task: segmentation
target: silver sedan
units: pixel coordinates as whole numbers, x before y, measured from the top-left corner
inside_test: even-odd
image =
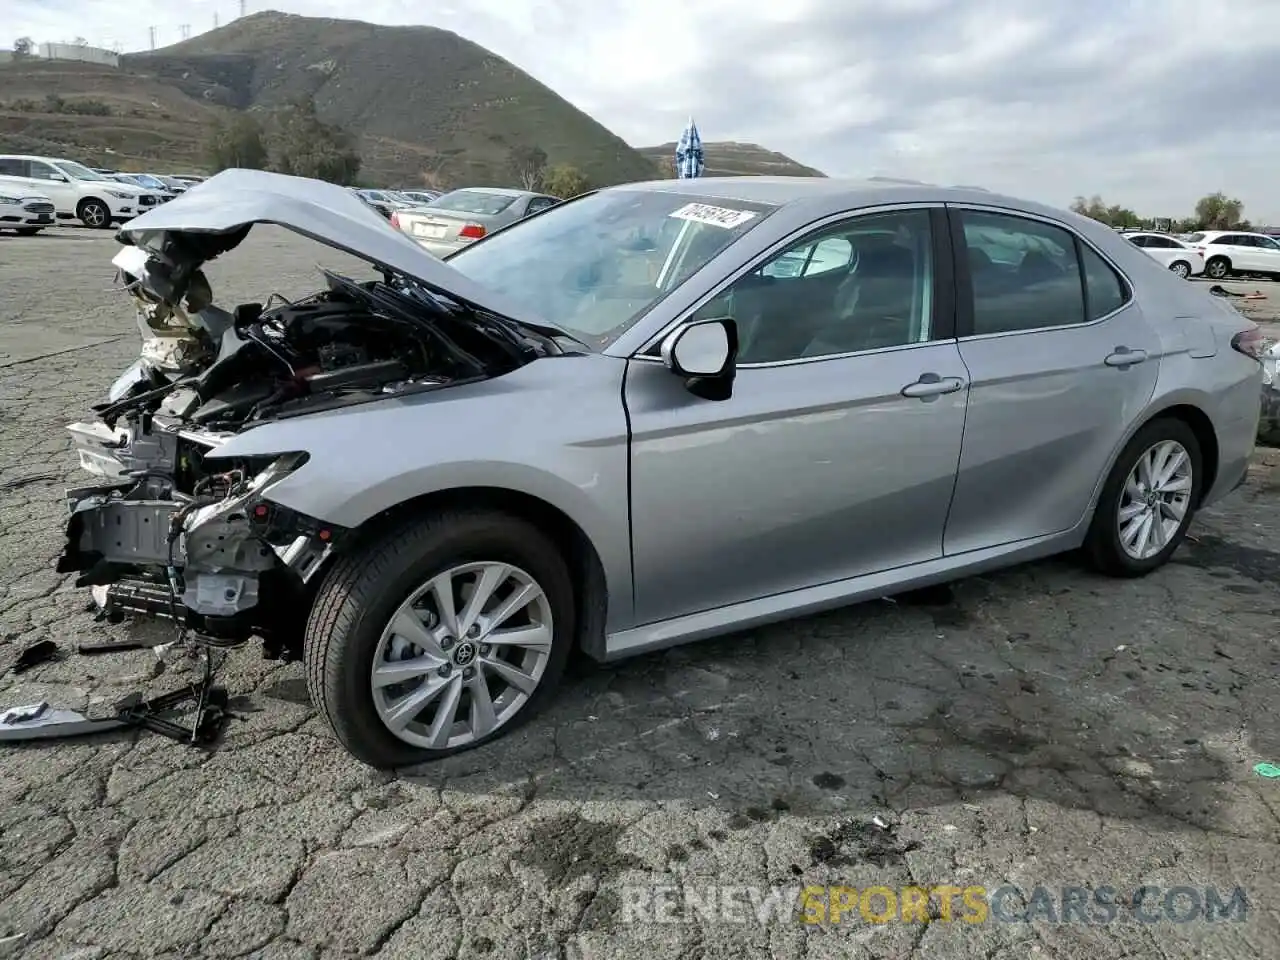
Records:
[[[435,256],[444,257],[500,229],[559,203],[559,198],[535,192],[500,188],[466,188],[447,193],[414,210],[396,212],[391,223]]]
[[[475,746],[511,731],[550,700],[572,649],[608,661],[1078,549],[1102,573],[1131,578],[1155,572],[1176,552],[1196,514],[1243,483],[1259,420],[1263,344],[1257,327],[1221,299],[1180,279],[1114,231],[1082,216],[970,188],[779,178],[669,180],[609,188],[567,201],[439,260],[382,223],[340,186],[234,169],[126,225],[116,262],[147,317],[179,295],[171,272],[202,280],[201,263],[234,247],[257,221],[275,223],[365,259],[382,278],[361,283],[329,272],[315,298],[200,313],[221,335],[195,331],[181,374],[144,356],[115,386],[97,421],[72,426],[82,465],[107,479],[73,491],[61,572],[77,572],[107,609],[172,616],[223,646],[262,637],[304,659],[312,698],[345,748],[370,765],[394,768]]]

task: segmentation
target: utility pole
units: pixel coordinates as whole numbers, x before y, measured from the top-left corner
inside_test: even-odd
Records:
[[[215,11],[213,15],[213,27],[215,30],[219,28],[219,14]]]
[[[149,28],[150,40],[150,48],[153,52],[156,48],[156,33],[157,29],[154,25]]]
[[[184,24],[180,26],[180,30],[181,36],[183,40],[189,39],[190,33],[191,28],[189,24]]]
[[[247,0],[239,0],[239,15],[242,19],[246,15],[247,9]]]

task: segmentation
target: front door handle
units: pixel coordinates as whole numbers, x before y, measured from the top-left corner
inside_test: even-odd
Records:
[[[917,382],[904,386],[901,391],[901,396],[915,398],[929,398],[958,391],[964,387],[964,380],[955,377],[941,378],[937,373],[924,373]]]
[[[1117,346],[1114,352],[1105,358],[1104,362],[1107,366],[1124,368],[1145,361],[1148,357],[1147,352],[1141,349],[1136,350],[1123,346]]]

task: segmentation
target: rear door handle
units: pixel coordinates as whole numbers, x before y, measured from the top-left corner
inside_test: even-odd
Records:
[[[964,380],[954,377],[942,378],[935,373],[926,373],[921,376],[919,380],[903,387],[901,391],[902,396],[914,398],[929,398],[956,392],[964,387]]]
[[[1149,357],[1145,350],[1135,350],[1122,346],[1118,346],[1113,353],[1105,358],[1104,362],[1107,366],[1124,368],[1144,361]]]

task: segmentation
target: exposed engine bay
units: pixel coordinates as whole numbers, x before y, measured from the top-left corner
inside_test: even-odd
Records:
[[[119,281],[133,301],[143,341],[141,356],[114,384],[92,420],[69,425],[82,468],[100,478],[98,484],[68,491],[67,546],[57,570],[78,573],[77,586],[90,586],[100,615],[115,620],[134,614],[167,617],[211,646],[235,646],[256,635],[265,639],[267,656],[289,657],[298,655],[307,584],[346,532],[273,505],[262,493],[306,460],[306,453],[247,460],[218,459],[216,450],[231,437],[279,419],[319,414],[359,404],[385,402],[502,375],[540,357],[564,352],[551,331],[534,328],[449,298],[404,275],[384,271],[382,279],[359,282],[323,269],[325,288],[298,301],[274,295],[260,303],[243,303],[229,311],[217,306],[200,265],[242,241],[247,227],[238,236],[160,233],[122,249],[114,259]]]

